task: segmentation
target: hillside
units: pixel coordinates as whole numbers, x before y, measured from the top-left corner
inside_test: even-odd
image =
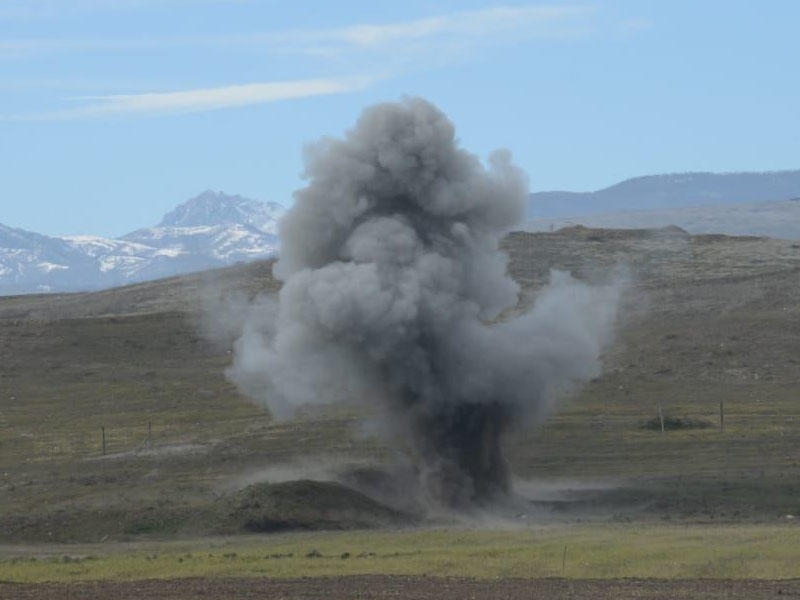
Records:
[[[552,219],[639,210],[674,209],[682,207],[782,201],[800,197],[800,170],[744,173],[681,173],[645,176],[629,179],[600,190],[589,192],[548,191],[531,194],[528,215],[529,219]]]
[[[535,219],[525,224],[528,231],[551,231],[578,224],[589,227],[608,228],[658,228],[674,225],[694,234],[706,234],[717,233],[729,235],[751,235],[795,240],[800,238],[800,197],[788,200],[747,203],[721,204],[647,210],[642,210],[576,215],[564,218],[547,218]]]
[[[223,377],[231,351],[226,342],[209,342],[199,333],[209,326],[202,310],[225,295],[240,299],[278,289],[267,261],[89,294],[0,298],[0,540],[121,540],[132,536],[245,531],[253,503],[236,505],[238,489],[261,493],[272,524],[281,513],[286,527],[351,527],[396,522],[401,516],[360,496],[351,498],[367,516],[330,512],[325,500],[352,492],[318,490],[311,505],[299,512],[292,487],[280,487],[289,479],[340,480],[354,486],[392,466],[392,454],[377,440],[363,435],[352,407],[305,411],[289,422],[276,422],[241,396]],[[562,400],[548,420],[534,431],[519,431],[507,442],[507,453],[535,519],[678,519],[682,521],[771,521],[799,512],[800,472],[800,409],[796,401],[800,348],[800,246],[789,241],[715,235],[691,236],[679,230],[594,230],[578,227],[553,233],[514,233],[503,242],[511,258],[509,271],[524,286],[523,304],[530,302],[552,268],[567,269],[586,279],[604,279],[616,265],[625,265],[630,283],[618,339],[605,357],[605,374]],[[672,430],[664,434],[650,426],[660,404]],[[720,401],[725,407],[724,431],[719,432]],[[106,454],[102,455],[101,428],[105,428]],[[266,481],[274,487],[247,488]]]

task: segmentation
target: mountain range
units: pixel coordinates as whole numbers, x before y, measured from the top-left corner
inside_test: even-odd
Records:
[[[266,203],[220,192],[207,191],[177,206],[167,214],[153,227],[140,229],[115,239],[89,235],[49,236],[0,225],[0,295],[37,292],[93,290],[227,265],[272,256],[278,249],[277,224],[285,209],[277,203]]]
[[[278,250],[277,222],[286,210],[279,204],[262,202],[220,192],[207,191],[183,203],[165,215],[158,224],[114,239],[89,235],[49,236],[0,225],[0,295],[40,292],[61,292],[93,290],[180,274],[273,256]],[[629,228],[650,228],[676,225],[692,233],[718,233],[800,239],[800,170],[779,172],[722,174],[696,173],[657,175],[634,178],[594,192],[539,192],[530,195],[527,230],[548,230],[578,224],[596,227]]]
[[[593,192],[548,191],[531,194],[528,212],[529,219],[565,218],[592,214],[679,208],[697,206],[782,201],[800,197],[800,169],[768,172],[720,173],[701,172],[654,175],[633,178]]]
[[[650,229],[675,225],[693,234],[714,233],[793,239],[800,239],[800,170],[756,173],[690,173],[657,175],[634,178],[594,192],[542,192],[531,194],[526,229],[530,231],[546,231],[574,225],[599,228]]]

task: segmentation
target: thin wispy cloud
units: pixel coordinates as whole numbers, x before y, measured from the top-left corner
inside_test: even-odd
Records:
[[[471,41],[510,32],[524,32],[532,36],[558,34],[558,24],[589,14],[591,8],[583,6],[539,6],[496,7],[473,11],[452,13],[402,22],[383,24],[363,24],[323,30],[297,30],[251,37],[252,40],[280,47],[302,51],[308,48],[316,50],[322,45],[340,46],[371,49],[380,46],[436,38],[457,36]]]
[[[437,40],[459,40],[466,45],[473,45],[489,38],[512,34],[518,37],[555,37],[574,33],[577,20],[594,12],[591,7],[575,5],[535,5],[537,6],[496,7],[473,11],[451,13],[402,22],[378,24],[362,24],[326,29],[299,29],[245,34],[123,38],[108,39],[36,38],[10,39],[0,41],[0,55],[17,56],[29,53],[115,51],[178,47],[241,47],[275,52],[320,55],[365,50],[374,50],[406,43],[433,42]]]
[[[520,43],[533,39],[557,39],[582,35],[591,30],[594,8],[580,5],[531,5],[527,6],[502,6],[470,11],[456,12],[391,23],[361,24],[324,29],[302,29],[240,34],[102,39],[58,38],[0,40],[0,57],[13,58],[31,54],[57,53],[63,56],[78,52],[100,54],[106,51],[150,54],[156,49],[166,52],[172,48],[189,48],[193,50],[230,50],[307,56],[314,64],[313,69],[319,73],[319,62],[341,74],[344,66],[353,77],[335,77],[246,84],[173,91],[158,90],[146,93],[111,94],[69,99],[80,103],[67,108],[27,115],[0,116],[2,121],[79,119],[115,115],[147,115],[220,109],[289,99],[351,92],[365,89],[376,81],[376,77],[364,77],[364,73],[378,73],[385,79],[425,69],[436,69],[477,56],[485,48]],[[310,66],[306,63],[296,65],[300,72]],[[86,0],[84,7],[96,4]]]
[[[38,121],[69,120],[118,115],[151,115],[185,113],[261,104],[277,101],[345,93],[361,90],[371,84],[373,80],[365,77],[353,78],[291,80],[176,91],[97,96],[74,98],[84,104],[73,108],[50,112],[0,117],[3,121]]]

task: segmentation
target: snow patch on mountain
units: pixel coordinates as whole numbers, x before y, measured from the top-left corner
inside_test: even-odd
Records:
[[[138,230],[116,239],[90,235],[48,236],[0,225],[0,294],[25,293],[40,291],[72,291],[98,289],[274,256],[278,248],[278,221],[286,210],[279,204],[262,202],[219,192],[207,191],[183,203],[165,215],[156,227]]]

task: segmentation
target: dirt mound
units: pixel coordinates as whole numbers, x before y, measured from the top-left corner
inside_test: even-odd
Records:
[[[362,493],[339,483],[306,480],[278,483],[260,483],[218,498],[192,502],[155,501],[143,507],[133,504],[110,504],[90,510],[79,508],[0,515],[0,541],[16,542],[21,539],[56,542],[93,542],[101,539],[129,540],[139,536],[162,538],[178,535],[227,535],[258,532],[263,533],[311,530],[343,530],[398,526],[414,523],[413,517],[370,498]]]
[[[409,517],[380,503],[357,491],[339,483],[307,480],[301,480],[273,484],[263,483],[250,486],[220,501],[224,511],[224,530],[259,532],[272,532],[292,530],[348,529],[367,528],[408,523]]]

